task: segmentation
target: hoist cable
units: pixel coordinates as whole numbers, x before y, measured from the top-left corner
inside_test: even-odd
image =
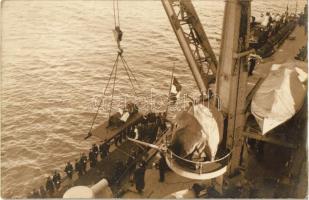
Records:
[[[118,55],[114,64],[111,72],[109,76],[109,79],[104,91],[104,96],[106,92],[108,87],[113,73],[114,73],[115,69],[116,66],[118,65],[119,55]],[[91,133],[93,126],[98,115],[100,107],[101,107],[103,101],[102,98],[103,100],[103,96],[100,100],[100,102],[97,109],[96,113],[92,121],[92,123],[88,133]]]
[[[113,10],[114,20],[114,24],[116,28],[116,17],[115,4],[115,0],[113,0]]]
[[[105,95],[110,82],[111,78],[116,66],[118,65],[119,58],[119,54],[118,54],[114,64],[113,67],[113,69],[109,76],[109,79],[104,91],[103,95]]]
[[[115,85],[117,75],[118,61],[119,55],[118,53],[117,60],[117,64],[115,69],[114,78],[113,86],[112,91],[112,99],[111,100],[109,114],[109,119],[110,117],[111,112],[112,108],[113,100],[114,95]]]
[[[119,12],[120,14],[119,10],[119,6],[118,2],[120,1],[116,0],[117,2],[117,7],[118,21],[118,25],[120,28],[120,19],[119,14],[120,16]]]
[[[137,95],[136,92],[135,88],[130,75],[128,70],[124,62],[124,60],[123,56],[120,56],[123,63],[124,68],[130,81],[132,87],[135,95]]]
[[[133,72],[130,68],[125,59],[123,59],[124,62],[128,69],[132,75],[133,78],[138,85],[140,87],[139,83],[136,78]]]
[[[115,27],[118,26],[120,27],[120,18],[119,9],[119,5],[118,0],[113,0],[113,9],[114,21]],[[116,4],[115,6],[115,1],[117,1]],[[116,15],[117,12],[117,17]]]

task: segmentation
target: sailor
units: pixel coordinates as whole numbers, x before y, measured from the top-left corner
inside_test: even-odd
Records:
[[[142,193],[145,186],[145,174],[146,168],[144,164],[142,163],[140,163],[138,167],[135,171],[134,173],[134,177],[136,189],[139,193]]]
[[[94,153],[92,149],[90,149],[89,154],[90,167],[93,168],[96,166],[96,162],[97,162],[95,153]]]
[[[259,56],[255,54],[250,54],[248,58],[248,76],[252,76],[253,74],[253,72],[257,63],[258,62],[262,60],[263,59]]]
[[[61,179],[60,173],[55,170],[54,172],[53,179],[52,179],[55,186],[58,191],[59,187],[60,189]]]
[[[101,159],[103,159],[109,154],[109,150],[110,146],[106,139],[105,139],[103,143],[99,146]]]
[[[80,178],[83,174],[82,166],[80,160],[79,162],[77,158],[75,161],[75,171],[79,172],[78,173],[78,175]]]
[[[51,177],[48,177],[46,183],[46,190],[50,196],[54,193],[54,185],[52,180]]]
[[[68,162],[64,170],[64,171],[70,179],[72,179],[73,171],[73,167],[71,163],[69,162]]]
[[[256,64],[256,59],[254,57],[250,57],[248,63],[249,61],[249,67],[248,65],[249,69],[248,72],[248,76],[252,76],[253,74],[254,69]]]
[[[134,131],[134,139],[136,139],[136,140],[140,138],[139,131],[140,126],[141,127],[140,123],[138,126],[135,126]]]
[[[99,153],[99,149],[97,145],[95,144],[93,144],[92,149],[92,150],[94,153],[96,157],[97,160],[97,158]]]
[[[279,13],[277,13],[275,17],[275,21],[279,23],[281,18]]]
[[[262,22],[261,25],[265,27],[267,27],[269,25],[270,21],[270,16],[269,12],[267,12],[265,17],[264,17]]]
[[[259,17],[257,17],[256,21],[255,19],[256,23],[262,24],[261,23],[263,22],[264,18],[264,14],[262,12]]]
[[[86,153],[82,153],[80,160],[80,163],[83,174],[85,174],[86,173],[87,161],[88,160],[86,155],[84,154]]]
[[[251,16],[250,27],[251,28],[255,27],[257,23],[256,22],[256,18],[253,16]]]
[[[159,181],[162,182],[164,182],[165,178],[166,163],[165,160],[164,156],[161,152],[160,155],[161,157],[158,163],[159,173],[160,177]]]

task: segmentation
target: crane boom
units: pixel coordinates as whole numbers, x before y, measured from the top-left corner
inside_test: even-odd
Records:
[[[206,94],[208,87],[208,83],[214,82],[216,74],[217,68],[218,63],[215,55],[210,45],[209,41],[201,23],[192,3],[191,0],[161,0],[174,31],[192,72],[201,94]]]

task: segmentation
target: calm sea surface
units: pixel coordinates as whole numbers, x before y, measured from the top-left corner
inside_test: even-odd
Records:
[[[55,1],[50,0],[38,1],[7,0],[2,3],[2,57],[1,70],[2,74],[1,117],[1,181],[2,197],[22,197],[34,188],[38,188],[55,169],[62,170],[65,162],[78,157],[80,152],[87,151],[91,144],[100,141],[93,138],[86,141],[82,139],[88,132],[95,111],[95,103],[102,94],[116,56],[116,46],[112,32],[114,24],[113,19],[113,1],[81,1],[77,0]],[[134,72],[140,86],[138,90],[138,97],[143,98],[166,95],[168,92],[171,72],[174,62],[176,66],[175,74],[183,86],[184,92],[193,95],[198,94],[186,62],[160,1],[141,1],[119,1],[121,26],[124,33],[123,41],[124,53],[126,60]],[[194,3],[217,56],[219,51],[224,5],[224,0],[195,0]],[[295,11],[295,1],[281,0],[266,1],[254,0],[252,4],[252,11],[254,15],[267,11],[274,12],[284,12],[288,3],[290,11]],[[120,67],[114,96],[119,99],[114,103],[121,102],[120,98],[126,96],[131,101],[134,96],[124,69]],[[103,121],[108,112],[108,104],[101,111],[95,125]],[[298,1],[299,12],[303,7],[305,2]],[[140,103],[145,111],[151,107],[143,105],[143,99]],[[157,106],[156,110],[163,110],[166,108]]]

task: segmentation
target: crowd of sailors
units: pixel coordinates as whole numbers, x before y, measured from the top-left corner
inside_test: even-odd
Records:
[[[65,175],[66,173],[66,178],[71,179],[72,181],[74,172],[78,174],[78,178],[87,173],[87,163],[89,163],[90,167],[91,168],[95,168],[98,161],[98,156],[100,155],[101,160],[108,156],[110,147],[110,145],[106,140],[103,142],[98,146],[97,144],[93,144],[92,148],[89,151],[88,158],[85,153],[81,154],[79,159],[76,159],[75,162],[74,167],[70,161],[68,162],[67,163],[64,169]],[[64,180],[65,179],[62,179],[60,174],[59,171],[55,170],[53,175],[52,176],[48,176],[46,180],[45,187],[42,184],[39,189],[40,190],[35,189],[34,188],[30,197],[35,198],[39,198],[52,197],[56,191],[57,192],[60,188],[61,184]]]
[[[264,43],[272,36],[273,36],[278,33],[279,30],[284,26],[291,20],[295,19],[296,16],[293,14],[289,15],[288,12],[282,13],[284,14],[266,12],[265,14],[261,13],[260,17],[251,16],[250,28],[254,31],[252,35],[255,39],[256,37],[257,46],[261,46]]]
[[[120,133],[113,139],[101,141],[100,145],[93,144],[89,151],[87,156],[85,152],[81,153],[80,158],[75,160],[75,163],[67,162],[64,171],[66,175],[62,180],[60,173],[56,170],[52,176],[48,176],[46,180],[45,187],[41,185],[40,189],[33,189],[33,190],[30,196],[32,198],[38,198],[53,197],[59,190],[62,182],[66,179],[73,180],[73,174],[76,173],[79,178],[86,174],[87,174],[88,162],[90,168],[96,168],[100,157],[101,161],[109,156],[110,152],[110,148],[112,144],[117,145],[118,139],[122,137],[124,133]],[[142,140],[147,138],[150,143],[154,142],[157,136],[158,129],[159,127],[163,133],[167,128],[166,123],[166,113],[153,113],[151,112],[146,115],[142,117],[138,123],[131,126],[127,128],[124,132],[130,137],[137,137]],[[146,162],[141,158],[138,159],[138,154],[140,150],[132,148],[128,154],[128,158],[125,162],[120,160],[115,163],[116,174],[112,177],[115,179],[119,179],[128,168],[135,169],[134,173],[133,174],[137,192],[142,192],[145,184],[144,181],[144,176],[146,168]],[[162,166],[157,169],[161,170],[160,171],[160,181],[164,181],[164,175],[162,172]],[[147,128],[152,130],[147,131]]]
[[[277,34],[279,30],[292,20],[295,20],[297,16],[294,14],[290,14],[286,12],[282,14],[276,13],[266,12],[265,14],[261,13],[259,17],[251,16],[250,27],[252,31],[251,36],[251,44],[253,48],[259,48],[271,37]],[[248,60],[248,76],[253,75],[253,71],[257,63],[263,59],[255,54],[250,54]],[[307,34],[307,3],[303,12],[298,15],[298,26],[305,26],[305,34]],[[296,56],[295,59],[302,60],[306,59],[307,52],[306,48],[300,49],[300,54]]]

